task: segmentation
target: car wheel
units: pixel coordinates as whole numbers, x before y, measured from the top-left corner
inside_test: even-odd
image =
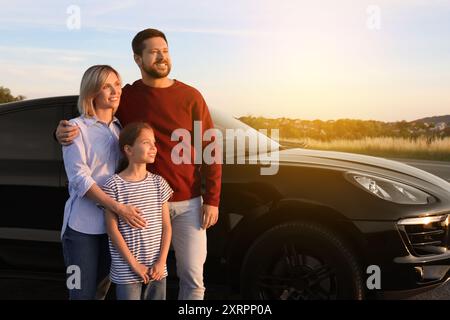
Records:
[[[355,299],[362,299],[364,295],[363,279],[358,261],[348,246],[332,232],[321,226],[313,224],[299,222],[297,223],[288,223],[276,226],[262,234],[253,244],[248,251],[244,259],[241,271],[241,291],[243,298],[250,299],[312,300]]]

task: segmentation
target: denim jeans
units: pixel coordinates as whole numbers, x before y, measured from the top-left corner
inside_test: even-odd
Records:
[[[206,230],[201,228],[202,220],[202,198],[198,197],[189,200],[176,202],[169,202],[169,208],[171,217],[172,229],[172,243],[175,253],[176,260],[177,274],[180,280],[179,289],[178,300],[203,300],[205,289],[203,279],[203,266],[206,260],[207,250],[207,243]]]
[[[109,274],[110,268],[110,255],[109,251],[108,238],[107,234],[92,235],[79,232],[67,226],[62,239],[63,254],[66,267],[75,265],[79,267],[80,273],[80,289],[69,289],[69,298],[72,300],[85,300],[104,299],[110,286]]]
[[[146,285],[141,282],[137,283],[125,284],[116,284],[116,296],[117,300],[166,300],[166,278],[158,281],[152,281]]]

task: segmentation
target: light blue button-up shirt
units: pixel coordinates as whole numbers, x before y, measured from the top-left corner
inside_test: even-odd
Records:
[[[67,225],[71,228],[77,231],[88,234],[102,234],[106,233],[105,221],[103,211],[99,208],[95,202],[87,197],[86,193],[94,183],[101,187],[111,175],[115,173],[120,157],[120,152],[118,139],[121,128],[120,122],[115,117],[108,127],[108,125],[100,121],[95,117],[90,118],[85,116],[81,116],[70,120],[70,124],[78,125],[79,129],[79,135],[74,139],[72,144],[63,147],[63,156],[66,173],[69,181],[69,191],[70,197],[66,203],[64,213],[64,217],[61,235],[63,235]]]

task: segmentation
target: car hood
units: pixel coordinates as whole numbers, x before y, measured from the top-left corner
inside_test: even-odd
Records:
[[[291,149],[281,150],[279,153],[279,162],[304,163],[325,165],[327,164],[335,166],[346,167],[350,169],[355,169],[353,164],[357,164],[385,169],[403,174],[420,179],[437,186],[448,192],[450,189],[450,183],[439,177],[415,167],[413,167],[403,163],[383,158],[350,153],[302,149],[300,148]]]

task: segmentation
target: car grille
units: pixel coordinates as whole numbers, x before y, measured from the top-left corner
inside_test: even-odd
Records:
[[[421,256],[445,253],[449,247],[448,234],[448,221],[447,216],[443,216],[439,221],[435,221],[425,224],[415,224],[401,225],[399,229],[403,230],[412,249],[414,255]]]

